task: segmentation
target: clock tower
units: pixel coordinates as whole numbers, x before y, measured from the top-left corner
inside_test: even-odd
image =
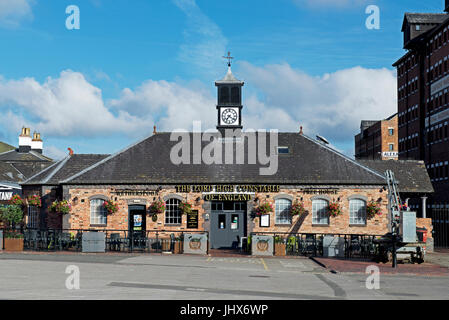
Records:
[[[241,112],[243,107],[242,104],[242,89],[244,82],[235,78],[231,71],[231,60],[232,58],[228,52],[228,56],[223,58],[228,59],[228,71],[225,77],[221,80],[215,82],[218,93],[218,99],[217,108],[218,116],[217,129],[223,134],[225,129],[242,129]]]

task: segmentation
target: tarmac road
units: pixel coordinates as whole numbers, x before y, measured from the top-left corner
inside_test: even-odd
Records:
[[[387,300],[402,299],[449,299],[449,277],[443,276],[389,275],[380,274],[380,289],[366,289],[367,274],[333,273],[307,258],[288,259],[247,257],[237,258],[221,258],[202,256],[176,255],[109,255],[75,254],[17,254],[1,253],[0,258],[0,299],[42,299],[46,300],[61,299],[134,299],[185,299],[189,300],[216,299],[240,299],[244,300],[283,299],[383,299]],[[72,275],[66,273],[67,266],[75,266],[79,269],[80,289],[66,289],[66,279]]]

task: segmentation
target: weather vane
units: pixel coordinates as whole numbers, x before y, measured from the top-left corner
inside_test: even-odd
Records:
[[[223,56],[223,58],[228,60],[228,67],[231,67],[231,60],[235,58],[233,57],[231,57],[231,52],[228,52],[228,56]]]

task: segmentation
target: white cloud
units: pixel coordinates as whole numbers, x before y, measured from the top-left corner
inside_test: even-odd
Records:
[[[250,85],[257,88],[264,96],[263,102],[249,99],[248,104],[252,112],[270,110],[267,115],[249,115],[270,128],[275,123],[279,123],[278,128],[283,131],[287,129],[296,131],[301,123],[306,134],[314,135],[319,133],[335,143],[347,143],[353,141],[353,137],[359,129],[361,120],[367,119],[371,120],[382,119],[396,112],[397,90],[397,83],[394,71],[386,69],[367,69],[360,67],[356,67],[339,71],[319,77],[312,77],[299,70],[292,69],[288,64],[270,65],[263,67],[257,67],[247,63],[241,63],[241,71]]]
[[[12,80],[0,79],[0,110],[6,117],[0,118],[0,127],[4,126],[11,132],[19,132],[23,124],[37,129],[46,137],[105,137],[114,134],[124,134],[134,139],[151,133],[153,124],[157,123],[158,131],[169,131],[180,128],[190,130],[194,120],[202,120],[202,130],[214,128],[216,124],[216,97],[209,89],[213,84],[172,82],[148,80],[136,88],[124,88],[118,98],[105,102],[102,97],[101,90],[88,82],[80,72],[62,71],[59,78],[49,78],[42,84],[31,78]],[[368,69],[356,67],[317,77],[311,76],[286,64],[270,65],[259,67],[243,61],[240,65],[239,77],[246,79],[246,84],[252,88],[245,96],[243,114],[244,128],[261,129],[277,129],[284,131],[298,132],[300,125],[304,127],[304,132],[311,137],[318,133],[327,138],[330,142],[349,153],[348,146],[353,145],[354,135],[359,131],[360,121],[365,119],[372,120],[385,118],[396,112],[396,79],[394,71],[386,69]]]
[[[128,88],[124,89],[119,99],[113,100],[109,104],[114,108],[132,114],[133,116],[146,118],[150,115],[158,115],[157,123],[158,129],[167,131],[179,128],[190,129],[194,120],[201,120],[204,126],[209,128],[216,126],[216,115],[214,106],[216,102],[216,98],[211,96],[209,92],[200,86],[186,85],[181,85],[173,82],[148,80],[134,91]]]
[[[0,25],[8,27],[16,27],[24,20],[30,20],[33,16],[31,7],[35,0],[0,0]]]
[[[10,80],[0,79],[0,109],[8,116],[0,118],[0,124],[15,132],[25,124],[37,129],[49,136],[79,136],[106,135],[116,132],[124,132],[131,133],[137,128],[143,125],[143,120],[134,117],[123,111],[119,111],[115,116],[104,104],[100,89],[89,83],[81,73],[66,70],[61,73],[59,78],[54,79],[49,77],[42,85],[33,78],[26,78],[19,80]]]
[[[228,42],[218,25],[203,13],[194,0],[173,0],[176,5],[184,12],[187,18],[187,27],[184,33],[185,41],[180,48],[179,59],[188,64],[193,64],[197,69],[209,76],[221,68],[218,67],[224,65],[223,61],[221,57],[226,53],[226,49]]]

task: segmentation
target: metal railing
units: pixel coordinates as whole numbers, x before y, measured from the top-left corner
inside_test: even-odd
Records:
[[[0,230],[3,234],[2,238],[3,248],[5,250],[5,243],[4,239],[12,234],[16,237],[22,238],[24,250],[35,251],[65,251],[82,252],[83,233],[90,232],[97,232],[105,234],[105,252],[130,252],[159,253],[166,252],[179,253],[183,253],[183,246],[184,234],[203,234],[208,232],[156,230],[137,231],[106,229],[39,229],[27,228],[9,229],[5,228]]]
[[[252,232],[251,236],[256,235],[273,236],[273,255],[302,256],[308,256],[319,257],[332,256],[350,259],[356,258],[361,259],[372,259],[378,256],[379,250],[378,244],[372,240],[380,239],[381,235],[342,234],[294,233],[266,232]],[[325,243],[325,237],[332,237],[330,243]],[[246,247],[250,250],[250,244]]]
[[[427,209],[428,217],[432,218],[434,244],[434,246],[440,248],[449,248],[449,212],[448,203],[439,204],[432,208]]]

